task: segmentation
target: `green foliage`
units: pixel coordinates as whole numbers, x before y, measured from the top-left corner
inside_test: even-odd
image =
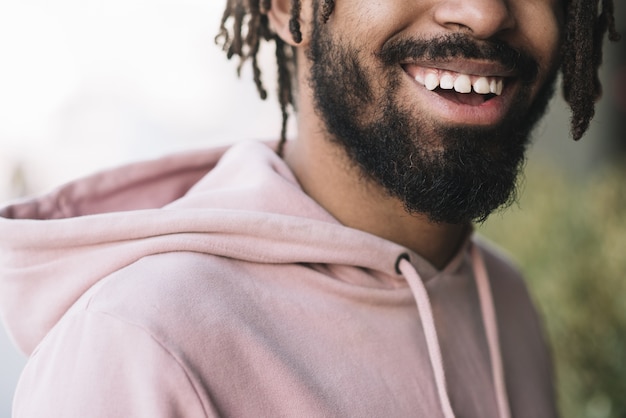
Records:
[[[504,216],[496,215],[480,227],[480,232],[508,250],[524,272],[532,293],[542,315],[552,346],[556,366],[560,409],[563,417],[584,418],[626,418],[626,171],[623,167],[606,170],[583,182],[568,180],[560,172],[546,166],[533,166],[528,169],[524,194],[518,206],[508,210]]]

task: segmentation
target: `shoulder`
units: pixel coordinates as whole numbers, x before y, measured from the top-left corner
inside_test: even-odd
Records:
[[[524,413],[519,415],[540,416],[555,416],[553,369],[550,348],[543,327],[542,321],[523,278],[519,270],[505,253],[483,238],[476,241],[482,252],[489,276],[497,318],[502,353],[512,410],[534,411],[530,414]]]
[[[84,309],[76,309],[69,312],[50,332],[39,345],[29,360],[23,372],[15,395],[14,412],[16,417],[48,416],[53,411],[54,416],[89,416],[96,417],[117,416],[156,417],[181,416],[206,417],[212,409],[210,401],[202,392],[201,386],[184,360],[181,352],[176,350],[158,335],[139,322],[112,312]]]
[[[88,311],[105,313],[145,328],[158,337],[162,334],[164,339],[170,339],[169,334],[175,333],[180,337],[184,337],[186,333],[194,333],[198,328],[208,329],[214,323],[224,323],[232,317],[238,306],[245,304],[246,293],[242,278],[247,274],[242,263],[214,255],[189,252],[172,252],[145,257],[107,277],[98,290],[92,294],[84,307]]]
[[[184,358],[183,367],[196,373],[220,367],[216,363],[220,353],[233,350],[243,335],[262,319],[263,302],[258,295],[264,275],[271,275],[263,265],[208,254],[191,252],[171,252],[145,257],[109,276],[101,286],[86,302],[83,308],[86,313],[100,313],[124,322],[149,335],[156,342],[169,352],[178,353]]]
[[[35,351],[26,368],[16,398],[18,416],[38,416],[46,408],[69,412],[63,416],[86,416],[90,402],[98,413],[110,416],[211,416],[211,402],[205,393],[203,376],[216,365],[204,363],[212,347],[224,345],[215,340],[225,341],[223,328],[234,329],[226,307],[233,304],[222,299],[229,291],[223,287],[238,271],[235,265],[217,257],[204,254],[179,252],[145,257],[105,278],[84,295],[50,332]],[[51,380],[54,376],[64,384],[59,385]],[[115,407],[102,404],[112,399]],[[31,399],[36,399],[41,407],[32,404]]]

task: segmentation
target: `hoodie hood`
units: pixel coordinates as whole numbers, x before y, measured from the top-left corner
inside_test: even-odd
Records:
[[[17,346],[29,355],[45,336],[88,290],[103,279],[146,256],[176,252],[195,252],[261,264],[311,264],[328,271],[342,271],[336,278],[355,286],[379,289],[409,288],[417,305],[416,315],[421,322],[443,417],[454,417],[447,389],[443,360],[427,286],[428,281],[438,275],[470,270],[476,283],[499,417],[510,417],[492,294],[482,251],[468,238],[444,270],[438,271],[423,258],[401,246],[362,231],[345,227],[303,192],[287,165],[266,145],[249,142],[226,148],[187,153],[110,170],[67,185],[43,197],[15,203],[0,211],[0,314]],[[354,267],[368,274],[352,274]]]
[[[424,279],[434,276],[438,271],[426,261],[403,247],[364,232],[344,227],[302,191],[286,164],[268,146],[258,143],[243,143],[232,147],[190,152],[106,171],[69,184],[45,196],[15,203],[0,211],[0,313],[16,345],[28,355],[66,312],[89,288],[108,275],[148,255],[176,251],[193,251],[260,263],[317,263],[355,266],[372,271],[370,282],[355,283],[359,285],[396,288],[407,284],[396,268],[399,256],[409,254],[412,263]],[[461,250],[446,270],[455,269],[463,256]]]

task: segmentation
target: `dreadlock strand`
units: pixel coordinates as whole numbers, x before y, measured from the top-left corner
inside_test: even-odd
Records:
[[[215,40],[226,53],[228,58],[239,56],[238,73],[247,60],[251,61],[254,82],[261,98],[265,99],[267,94],[261,79],[261,72],[258,57],[262,41],[274,42],[276,49],[275,53],[278,70],[278,99],[282,115],[282,124],[279,144],[277,152],[281,155],[286,139],[286,133],[290,106],[293,110],[295,105],[292,90],[293,77],[295,72],[292,47],[286,43],[272,31],[267,14],[272,4],[272,0],[227,0],[226,8]],[[302,37],[299,20],[301,9],[301,0],[291,0],[292,4],[290,24],[290,31],[295,41],[301,42]]]
[[[229,20],[235,15],[233,0],[229,0],[226,7],[221,20],[219,31],[215,39],[216,44],[221,45],[223,51],[227,53],[227,57],[229,60],[232,56],[232,53],[230,53],[232,41],[232,37],[226,25]],[[237,28],[233,28],[233,32],[235,32]]]
[[[609,20],[608,16],[607,3],[611,3],[610,1],[602,0],[602,10],[597,19],[594,27],[593,42],[593,50],[592,59],[593,67],[594,101],[598,100],[602,94],[602,87],[599,76],[599,69],[603,59],[602,48],[602,44],[608,28],[609,26]]]
[[[267,97],[267,92],[264,87],[261,78],[261,71],[258,65],[258,59],[256,54],[252,57],[253,79],[260,97],[264,101]]]
[[[259,67],[257,57],[259,49],[260,43],[259,35],[260,31],[260,27],[262,24],[260,11],[258,2],[255,0],[251,0],[248,5],[250,11],[250,15],[248,23],[248,29],[246,35],[245,42],[248,46],[248,50],[242,62],[249,58],[251,59],[253,74],[253,80],[256,86],[258,92],[262,100],[267,99],[267,93],[263,85],[261,78],[261,71]]]
[[[586,131],[595,112],[594,103],[598,94],[598,83],[596,83],[597,69],[595,59],[588,59],[595,56],[595,33],[598,4],[596,0],[577,0],[570,4],[566,29],[565,55],[563,68],[565,97],[569,104],[572,112],[571,127],[571,133],[574,140],[579,140]]]
[[[282,156],[286,139],[287,124],[289,116],[288,107],[294,105],[292,86],[292,69],[290,66],[291,60],[286,51],[290,48],[279,36],[275,35],[276,52],[275,52],[278,71],[278,98],[282,115],[282,122],[280,140],[276,151],[278,155]]]
[[[228,59],[232,58],[233,55],[243,56],[242,30],[244,18],[246,14],[246,9],[240,4],[236,4],[234,14],[233,32],[234,32],[230,46],[227,52]],[[238,67],[238,74],[240,71],[241,66]]]
[[[258,36],[263,39],[267,41],[271,40],[273,38],[273,34],[270,28],[269,21],[267,14],[261,14],[260,19],[260,25],[258,29]]]
[[[271,0],[262,0],[262,6],[263,12],[268,13],[271,8]]]
[[[602,88],[599,76],[599,68],[602,62],[602,49],[604,38],[607,33],[609,40],[614,41],[620,40],[620,36],[615,27],[614,8],[614,0],[572,0],[567,7],[567,15],[562,67],[564,96],[572,111],[571,128],[572,137],[576,140],[580,139],[587,130],[595,112],[595,103],[601,95]]]
[[[613,0],[603,0],[602,7],[602,13],[601,18],[605,20],[607,25],[609,34],[608,36],[610,41],[616,42],[621,39],[621,35],[616,31],[614,12],[614,7]]]
[[[335,4],[335,0],[324,0],[322,6],[322,10],[321,15],[323,23],[327,23],[334,9]]]
[[[229,33],[226,27],[226,23],[230,17],[232,9],[230,2],[228,2],[225,10],[223,14],[221,19],[218,33],[214,39],[217,44],[221,43],[225,45],[225,44],[229,43],[230,38]]]
[[[302,37],[300,21],[299,21],[301,10],[301,0],[291,0],[291,16],[289,22],[289,29],[295,43],[299,43],[302,42]]]
[[[246,0],[246,4],[250,18],[256,22],[260,21],[259,20],[260,14],[260,9],[261,5],[259,4],[259,0]],[[249,38],[250,34],[248,31],[247,38],[248,36]],[[256,29],[256,24],[255,27]]]

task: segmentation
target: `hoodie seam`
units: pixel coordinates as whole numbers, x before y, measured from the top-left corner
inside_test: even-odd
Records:
[[[97,310],[87,307],[82,311],[88,315],[100,315],[111,319],[126,325],[139,331],[147,336],[167,354],[167,356],[171,358],[181,370],[184,374],[186,379],[193,391],[198,402],[201,406],[204,416],[208,418],[210,416],[197,388],[190,376],[187,369],[179,358],[161,341],[146,327],[135,322],[131,321],[113,313],[99,310]]]

